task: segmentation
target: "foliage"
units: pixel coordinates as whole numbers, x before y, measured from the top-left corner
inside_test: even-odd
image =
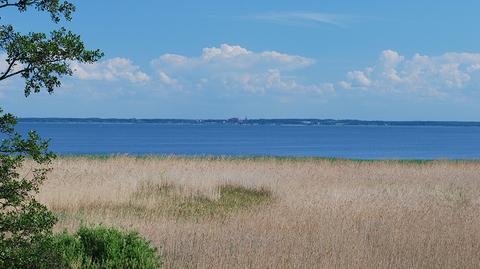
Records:
[[[0,0],[0,8],[11,7],[17,8],[20,12],[24,12],[30,8],[34,8],[39,11],[42,11],[50,13],[51,18],[54,22],[58,23],[61,19],[62,16],[69,21],[72,19],[71,15],[75,10],[75,6],[67,1],[53,0],[20,0],[16,1],[6,0]]]
[[[0,73],[0,81],[4,80],[16,75],[20,75],[25,81],[25,86],[24,91],[26,96],[33,92],[39,92],[42,88],[46,88],[49,93],[53,92],[54,88],[61,86],[60,78],[64,75],[72,75],[72,71],[70,67],[70,62],[74,61],[86,63],[91,63],[97,61],[104,54],[98,50],[86,50],[80,36],[68,31],[63,27],[57,30],[51,32],[49,37],[44,33],[38,33],[32,32],[25,34],[16,31],[12,25],[0,25],[0,50],[6,53],[6,60],[7,66],[6,70]],[[15,3],[10,3],[6,0],[2,0],[0,8],[12,6],[17,8],[21,11],[26,11],[29,6],[34,6],[37,10],[50,12],[53,22],[59,22],[62,16],[67,20],[71,20],[71,14],[75,9],[74,5],[66,1],[61,3],[59,0],[21,0]]]
[[[49,251],[51,242],[51,230],[56,220],[46,207],[35,200],[34,196],[38,191],[49,170],[48,166],[54,156],[48,149],[48,141],[43,140],[34,132],[29,132],[25,137],[15,131],[16,118],[10,114],[5,114],[0,110],[0,263],[0,268],[37,268],[43,266],[47,268],[55,268],[58,261],[53,252]],[[72,71],[69,64],[73,61],[84,63],[91,63],[97,61],[103,54],[97,50],[86,50],[79,36],[63,28],[51,32],[49,37],[44,33],[38,33],[32,32],[25,34],[19,32],[11,25],[0,25],[0,51],[6,54],[6,67],[0,74],[0,82],[17,75],[23,78],[25,84],[24,91],[26,96],[33,92],[38,92],[44,87],[49,93],[61,85],[60,78],[65,75],[71,75]],[[69,21],[76,7],[67,1],[53,0],[0,0],[0,10],[6,8],[16,8],[21,13],[31,9],[49,13],[53,22],[58,23],[63,18]],[[25,175],[21,175],[17,172],[24,164],[26,157],[31,159],[37,164]]]
[[[62,256],[66,266],[73,268],[129,268],[133,269],[138,268],[147,269],[152,268],[159,268],[162,264],[162,258],[156,254],[157,250],[135,232],[129,232],[123,231],[113,228],[107,228],[101,226],[94,228],[81,227],[76,234],[72,235],[66,232],[54,236],[53,245],[55,250]]]
[[[29,132],[26,138],[15,132],[16,119],[11,114],[2,114],[0,109],[0,130],[3,138],[0,147],[0,268],[20,267],[25,268],[30,264],[34,264],[37,258],[43,259],[37,255],[33,255],[35,251],[41,248],[55,222],[55,218],[44,205],[37,202],[33,196],[39,189],[40,184],[45,180],[46,174],[49,170],[48,165],[54,156],[48,149],[47,141],[42,141],[35,132]],[[39,166],[31,169],[29,174],[22,176],[18,173],[18,169],[22,166],[26,157],[33,159]]]

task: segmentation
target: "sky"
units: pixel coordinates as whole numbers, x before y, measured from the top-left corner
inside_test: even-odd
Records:
[[[73,1],[78,8],[71,23],[51,24],[47,15],[36,12],[17,13],[12,10],[2,11],[1,23],[12,23],[22,32],[47,31],[64,26],[81,35],[89,49],[99,48],[106,53],[102,60],[92,65],[73,63],[74,76],[62,79],[63,85],[52,94],[41,93],[24,98],[21,79],[17,78],[0,84],[0,107],[21,117],[165,118],[205,119],[210,118],[311,118],[385,120],[439,120],[480,121],[480,32],[477,27],[480,23],[480,1],[414,0],[366,0],[362,1],[330,0],[307,1],[303,0],[215,0],[189,1],[179,0],[97,1]]]

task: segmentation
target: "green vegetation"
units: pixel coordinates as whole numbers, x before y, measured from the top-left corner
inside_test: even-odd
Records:
[[[254,207],[263,205],[272,200],[272,195],[269,190],[262,188],[258,189],[232,185],[224,185],[217,188],[218,196],[214,198],[199,194],[193,195],[182,194],[174,185],[168,184],[162,184],[142,183],[131,196],[128,201],[120,204],[102,203],[93,203],[85,206],[81,206],[76,212],[69,212],[61,210],[56,210],[56,214],[59,218],[64,219],[74,218],[83,221],[86,216],[93,214],[105,214],[105,213],[122,215],[129,214],[139,217],[166,215],[175,218],[193,219],[200,218],[221,218],[226,217],[231,213],[250,209]]]
[[[0,268],[31,268],[31,264],[50,263],[50,256],[46,254],[48,239],[51,234],[51,230],[56,220],[52,213],[43,205],[38,202],[33,195],[38,192],[40,184],[45,180],[49,165],[54,155],[48,151],[47,141],[42,141],[35,132],[30,132],[27,138],[23,138],[15,132],[14,128],[16,121],[12,115],[0,115],[0,131],[5,138],[0,142]],[[31,157],[36,165],[27,175],[20,175],[18,171],[22,166],[26,157]]]
[[[33,32],[23,33],[16,31],[13,25],[0,25],[0,50],[6,54],[6,68],[0,72],[0,81],[8,79],[14,76],[18,76],[24,79],[24,90],[25,96],[29,96],[32,92],[37,93],[43,88],[51,93],[56,88],[61,86],[60,78],[65,75],[72,75],[72,70],[69,64],[73,61],[81,63],[93,63],[103,56],[103,53],[98,50],[86,50],[80,36],[68,31],[63,27],[52,31],[49,36],[41,32]],[[72,18],[72,14],[75,10],[75,6],[70,2],[57,0],[27,1],[23,0],[13,1],[0,0],[0,9],[7,8],[16,8],[19,12],[23,12],[33,9],[49,13],[53,22],[58,23],[63,19],[69,22]]]
[[[54,248],[62,258],[64,268],[87,268],[91,269],[100,268],[109,268],[152,269],[159,268],[163,262],[162,258],[156,254],[157,252],[156,248],[152,247],[149,242],[139,236],[138,233],[122,231],[114,228],[108,228],[101,226],[94,228],[81,227],[74,235],[65,232],[54,236],[52,244]]]
[[[265,189],[260,189],[260,190],[238,186],[227,185],[219,187],[219,199],[211,199],[206,197],[198,196],[186,197],[180,198],[173,196],[170,207],[168,208],[171,214],[182,217],[223,216],[231,212],[235,211],[248,209],[252,207],[260,205],[268,201],[271,197],[271,193]]]
[[[215,199],[200,195],[183,195],[175,189],[175,185],[158,185],[147,183],[138,188],[138,189],[133,195],[131,201],[128,206],[134,211],[138,212],[146,209],[142,207],[142,200],[154,201],[154,205],[153,213],[167,214],[176,217],[187,218],[210,217],[223,217],[232,212],[251,208],[267,202],[271,199],[271,192],[263,188],[259,189],[249,188],[241,186],[225,185],[218,187],[219,196]]]
[[[217,199],[210,198],[200,195],[183,195],[177,191],[173,185],[158,185],[146,184],[138,189],[134,194],[132,198],[132,203],[140,201],[144,199],[156,201],[157,205],[154,210],[160,213],[165,213],[177,217],[214,217],[225,216],[230,213],[235,211],[247,209],[263,204],[271,199],[271,192],[263,188],[259,189],[249,188],[241,186],[223,185],[218,188],[219,195]]]
[[[13,115],[6,113],[0,107],[0,264],[0,268],[62,268],[63,261],[55,250],[52,234],[52,228],[56,221],[55,217],[47,208],[36,200],[35,196],[50,170],[51,160],[56,156],[48,150],[48,141],[40,139],[39,135],[32,131],[25,136],[18,133],[15,128],[17,120]],[[45,89],[50,93],[56,88],[61,86],[60,77],[67,75],[72,75],[71,62],[86,63],[96,62],[104,54],[98,50],[87,50],[79,35],[74,34],[63,27],[52,31],[49,35],[42,32],[33,32],[28,30],[24,33],[17,31],[13,25],[3,23],[0,27],[0,52],[5,54],[4,70],[0,70],[0,82],[16,76],[23,79],[25,97]],[[53,0],[29,1],[22,0],[12,1],[0,0],[0,10],[15,9],[20,13],[32,10],[47,13],[55,25],[63,19],[69,22],[76,7],[68,1]],[[19,173],[23,166],[26,159],[34,160],[32,165],[24,175]],[[10,13],[3,13],[1,19],[8,15]]]

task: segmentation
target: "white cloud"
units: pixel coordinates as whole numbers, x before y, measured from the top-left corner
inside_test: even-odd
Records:
[[[163,71],[159,71],[159,77],[162,82],[168,85],[174,85],[178,82],[177,81],[169,76],[164,72]]]
[[[340,88],[347,89],[352,89],[352,84],[348,82],[344,81],[340,81],[338,84]]]
[[[153,66],[165,66],[178,69],[192,69],[200,67],[218,68],[222,69],[226,67],[240,70],[245,69],[249,69],[253,67],[274,68],[285,70],[291,70],[306,67],[315,63],[313,59],[295,55],[284,54],[274,51],[266,51],[258,53],[250,51],[239,46],[233,46],[223,43],[220,47],[204,48],[200,56],[191,58],[180,55],[172,54],[165,54],[151,62]]]
[[[110,81],[123,80],[127,80],[131,82],[145,82],[151,79],[146,73],[142,72],[138,66],[134,64],[131,60],[124,58],[117,57],[111,59],[91,64],[80,64],[76,62],[72,63],[72,68],[74,72],[74,76],[79,79],[84,80],[103,80]]]
[[[466,89],[470,87],[480,80],[480,54],[474,53],[446,53],[442,55],[433,57],[417,54],[409,59],[392,50],[385,50],[381,54],[375,66],[353,71],[347,73],[347,80],[339,83],[339,86],[346,89],[366,89],[375,91],[408,92],[417,93],[423,95],[444,96],[453,90],[459,90]]]
[[[320,92],[329,90],[333,87],[327,87],[323,85],[306,85],[300,82],[296,76],[284,74],[312,65],[315,61],[309,58],[296,55],[285,54],[273,51],[254,52],[239,46],[224,44],[219,47],[204,48],[201,55],[197,57],[189,57],[173,54],[165,54],[151,62],[152,66],[158,73],[160,82],[166,86],[180,86],[185,89],[202,88],[240,89],[249,92],[264,93],[271,90],[311,92]]]
[[[301,25],[309,25],[321,23],[322,24],[328,24],[343,28],[347,27],[346,21],[350,19],[348,16],[333,14],[310,12],[270,12],[266,13],[258,14],[255,15],[242,17],[245,19],[250,19],[282,24]]]
[[[351,81],[355,81],[356,82],[360,85],[366,87],[370,86],[372,83],[371,81],[365,73],[366,72],[360,71],[351,71],[347,74],[347,78]],[[350,85],[351,87],[351,83],[347,83]]]
[[[176,90],[183,90],[183,86],[178,82],[178,80],[173,78],[165,72],[163,71],[158,71],[158,76],[161,83],[166,86]]]

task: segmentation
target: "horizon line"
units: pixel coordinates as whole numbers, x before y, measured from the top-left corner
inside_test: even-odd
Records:
[[[159,120],[166,121],[164,120],[179,121],[236,121],[240,122],[245,121],[279,121],[283,120],[290,121],[294,120],[303,121],[333,121],[340,122],[344,121],[367,122],[383,122],[390,123],[401,122],[420,122],[426,123],[426,122],[449,123],[480,123],[480,120],[477,121],[473,120],[385,120],[379,119],[371,120],[348,118],[337,119],[331,118],[246,118],[233,117],[227,118],[141,118],[133,117],[129,118],[119,117],[17,117],[18,120],[100,120],[104,121],[113,120],[132,121],[137,120],[141,121],[143,120],[150,121],[155,120]]]

